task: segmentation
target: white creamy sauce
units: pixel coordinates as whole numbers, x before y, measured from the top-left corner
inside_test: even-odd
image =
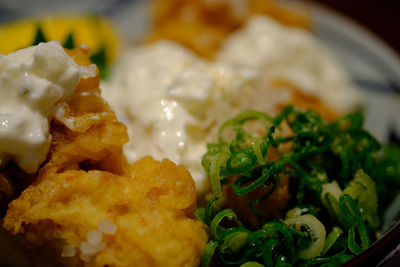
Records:
[[[242,17],[246,15],[249,9],[249,2],[246,0],[204,0],[204,3],[212,5],[212,4],[225,3],[229,4],[234,14],[239,17]]]
[[[129,161],[134,161],[146,155],[150,155],[157,159],[168,158],[176,163],[186,165],[195,180],[198,194],[208,190],[206,176],[200,164],[202,155],[206,152],[206,143],[212,141],[216,136],[218,127],[226,120],[247,109],[256,109],[272,114],[277,113],[276,104],[287,103],[290,98],[290,91],[267,87],[268,82],[280,78],[288,81],[306,92],[319,97],[338,111],[344,112],[355,107],[359,100],[359,96],[341,67],[330,53],[307,31],[284,27],[265,17],[253,17],[244,28],[228,38],[219,54],[217,62],[209,62],[197,56],[188,50],[172,42],[162,41],[148,46],[132,47],[126,51],[107,82],[102,84],[103,95],[117,113],[119,119],[127,124],[130,140],[123,149]]]
[[[244,28],[233,34],[227,39],[218,54],[217,60],[238,66],[244,66],[260,69],[262,73],[264,84],[277,79],[288,81],[305,92],[319,97],[326,105],[339,112],[346,113],[352,110],[362,102],[362,95],[354,86],[344,69],[330,52],[308,31],[300,28],[284,26],[265,16],[255,16],[250,19]]]
[[[29,173],[36,172],[40,165],[45,159],[49,149],[51,138],[49,131],[49,117],[54,111],[58,103],[72,95],[79,82],[80,76],[80,69],[71,57],[70,58],[58,42],[53,41],[22,49],[7,55],[0,54],[0,166],[11,160],[15,161],[21,169]]]
[[[125,53],[123,58],[114,71],[110,81],[102,84],[103,95],[109,102],[121,120],[127,124],[130,137],[130,142],[123,147],[129,161],[134,161],[146,155],[150,155],[157,159],[168,158],[178,164],[183,164],[188,168],[195,180],[198,191],[205,191],[207,186],[200,162],[201,157],[206,151],[206,142],[210,135],[210,129],[220,124],[227,118],[234,115],[242,109],[241,103],[246,102],[246,95],[251,96],[249,90],[253,89],[257,76],[257,71],[240,70],[218,63],[211,63],[198,57],[188,50],[174,43],[167,41],[162,41],[155,44],[131,49]],[[238,101],[238,95],[242,98],[243,102]]]

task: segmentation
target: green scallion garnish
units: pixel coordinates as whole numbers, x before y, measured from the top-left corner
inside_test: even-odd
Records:
[[[375,171],[376,156],[381,146],[377,140],[363,128],[363,116],[358,113],[347,115],[333,123],[327,123],[313,110],[300,110],[289,105],[273,118],[261,112],[255,111],[246,111],[224,123],[219,130],[217,143],[208,144],[208,150],[202,159],[202,165],[209,176],[213,198],[195,214],[210,227],[212,238],[203,256],[201,266],[209,266],[214,256],[225,265],[256,266],[337,266],[366,249],[374,238],[374,230],[379,226],[378,213],[378,200],[375,183],[371,176]],[[279,187],[281,175],[290,175],[291,192],[296,198],[288,203],[286,218],[267,221],[259,210],[262,203]],[[260,229],[247,229],[233,210],[226,206],[223,188],[230,185],[237,196],[244,196],[260,189],[263,193],[249,203],[262,225]],[[279,159],[269,160],[269,154],[272,150],[279,151]]]

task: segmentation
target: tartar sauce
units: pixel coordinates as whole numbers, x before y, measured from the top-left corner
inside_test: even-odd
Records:
[[[178,164],[184,164],[189,170],[195,181],[198,192],[204,192],[207,188],[205,175],[200,164],[201,157],[206,151],[206,142],[214,128],[220,125],[223,121],[239,112],[250,95],[258,76],[257,72],[244,69],[236,69],[221,63],[211,63],[202,59],[186,49],[175,43],[167,41],[161,41],[152,45],[132,48],[126,52],[114,71],[108,82],[102,84],[102,91],[105,98],[116,112],[120,120],[126,123],[131,140],[123,147],[129,161],[134,161],[146,155],[150,155],[157,159],[168,158]]]
[[[0,54],[0,166],[11,160],[15,161],[21,169],[29,173],[33,173],[37,171],[40,165],[45,159],[49,149],[51,138],[49,131],[49,116],[54,112],[56,105],[70,96],[76,88],[80,79],[80,69],[72,58],[68,56],[59,42],[52,41],[16,51],[7,55]]]
[[[198,194],[204,193],[208,189],[206,176],[200,164],[202,155],[206,152],[206,143],[214,140],[218,127],[228,119],[247,109],[255,109],[274,115],[277,111],[278,104],[288,103],[290,99],[290,91],[268,86],[269,82],[279,79],[290,82],[301,90],[317,96],[340,113],[354,108],[360,99],[356,90],[338,62],[310,33],[304,30],[282,26],[266,17],[259,16],[251,19],[245,27],[227,39],[215,62],[206,61],[179,45],[169,41],[163,41],[150,45],[128,48],[107,82],[102,84],[103,96],[108,100],[120,119],[127,124],[130,140],[123,149],[130,162],[149,154],[157,159],[168,158],[187,167],[195,180]]]
[[[263,84],[276,80],[282,80],[287,81],[306,93],[319,97],[327,106],[340,113],[345,113],[349,112],[362,103],[362,95],[354,86],[344,68],[327,48],[310,32],[305,29],[285,26],[265,16],[254,16],[246,23],[245,27],[228,37],[219,52],[216,60],[238,66],[252,67],[262,71]]]

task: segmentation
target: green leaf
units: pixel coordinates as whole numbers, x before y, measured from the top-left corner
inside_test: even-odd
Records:
[[[39,23],[37,26],[35,37],[32,43],[32,45],[37,45],[42,42],[46,42],[46,39],[41,26]]]
[[[63,45],[64,48],[71,49],[75,48],[75,45],[74,36],[72,32],[70,33],[69,33]]]
[[[105,45],[103,44],[98,51],[94,53],[90,56],[90,60],[95,64],[96,64],[99,69],[100,73],[100,77],[101,79],[105,79],[108,75],[108,64],[107,60],[106,53],[107,50]]]

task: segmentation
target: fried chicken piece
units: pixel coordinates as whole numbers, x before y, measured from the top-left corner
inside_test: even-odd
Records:
[[[83,69],[87,68],[86,75],[89,77],[83,77],[80,82],[68,104],[64,103],[59,107],[54,118],[51,122],[50,131],[53,136],[52,141],[52,147],[48,156],[55,151],[58,151],[56,158],[53,157],[51,165],[46,167],[55,166],[61,169],[64,168],[71,168],[80,169],[79,165],[86,161],[96,160],[97,165],[110,165],[114,170],[123,168],[127,163],[123,161],[122,150],[121,146],[128,141],[128,137],[126,133],[126,128],[122,123],[118,122],[115,115],[100,96],[98,71],[95,66],[89,59],[89,50],[78,49],[71,51],[66,51]],[[0,168],[1,183],[0,188],[0,207],[7,207],[10,201],[18,197],[22,191],[26,189],[37,177],[37,173],[29,174],[21,170],[16,164],[9,162],[4,168]],[[117,160],[113,162],[108,161],[107,158],[116,158]],[[66,128],[67,125],[70,129]]]
[[[291,94],[291,99],[286,103],[282,103],[278,105],[278,110],[283,110],[286,106],[290,104],[294,105],[298,108],[307,109],[312,109],[318,112],[321,116],[324,119],[328,122],[333,122],[340,118],[340,114],[329,107],[316,96],[309,94],[304,92],[295,85],[287,81],[280,80],[276,80],[271,82],[270,86],[282,90],[288,90]]]
[[[261,197],[274,186],[272,184],[264,188],[259,187],[245,195],[240,196],[235,193],[232,187],[233,182],[239,177],[229,177],[229,183],[223,186],[223,192],[224,196],[223,207],[233,209],[245,226],[251,229],[258,229],[263,225],[259,217],[250,206],[251,202],[255,201]],[[287,205],[292,196],[289,188],[291,176],[282,173],[279,178],[279,182],[272,194],[253,207],[268,221],[275,219],[281,218],[284,214]],[[280,159],[283,150],[288,149],[281,146],[280,148],[270,147],[267,158],[268,161],[276,161]]]
[[[43,266],[43,257],[49,266],[61,263],[72,266],[92,265],[99,266],[197,266],[208,239],[207,232],[204,225],[194,217],[196,198],[194,182],[187,170],[182,166],[178,166],[166,159],[160,162],[147,157],[129,166],[122,152],[122,146],[128,139],[125,126],[116,119],[115,115],[99,95],[99,79],[97,71],[95,76],[83,77],[74,95],[70,101],[61,105],[51,123],[52,142],[49,154],[35,181],[16,199],[11,202],[4,220],[4,228],[14,234],[20,235],[33,249],[37,266]],[[76,50],[69,53],[78,64],[91,68],[87,50]]]
[[[63,261],[69,265],[76,265],[82,260],[92,263],[97,266],[194,266],[199,264],[199,258],[208,239],[206,232],[201,222],[193,219],[195,204],[195,192],[194,183],[190,175],[184,167],[178,166],[165,158],[161,163],[147,157],[129,166],[129,174],[120,176],[104,171],[92,170],[87,172],[80,170],[69,170],[58,174],[53,172],[42,174],[39,181],[23,192],[20,198],[12,202],[6,216],[4,226],[15,233],[24,233],[29,242],[40,245],[56,239],[59,254],[70,255],[66,250],[74,250],[73,257],[64,257]],[[110,224],[111,229],[98,240],[90,235],[99,235],[101,231],[101,224]]]
[[[294,26],[310,29],[311,25],[310,19],[306,13],[292,10],[274,0],[224,1],[188,0],[173,0],[167,1],[161,0],[157,0],[153,6],[154,27],[148,38],[149,42],[162,39],[168,39],[173,40],[185,46],[194,51],[199,55],[208,59],[212,59],[226,37],[234,31],[242,27],[250,16],[258,14],[262,14],[270,16],[285,25]]]
[[[230,183],[223,187],[224,199],[223,207],[234,210],[245,226],[251,229],[260,229],[262,223],[258,216],[250,206],[250,203],[261,197],[270,189],[271,185],[264,189],[259,188],[243,196],[237,195],[233,190],[231,185],[236,180],[236,176]],[[290,177],[287,175],[281,175],[279,184],[272,194],[258,204],[254,206],[267,221],[280,218],[283,216],[287,204],[291,197],[289,190],[289,185]]]

